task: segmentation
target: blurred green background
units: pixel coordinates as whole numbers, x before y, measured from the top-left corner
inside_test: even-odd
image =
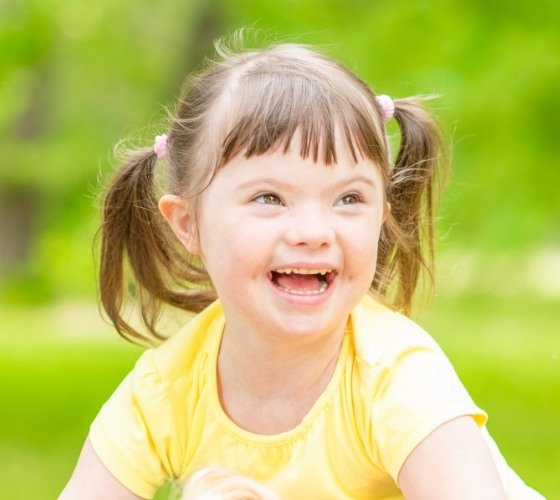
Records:
[[[321,0],[231,0],[138,2],[130,0],[0,0],[0,342],[0,498],[54,498],[70,475],[89,425],[100,406],[134,362],[141,350],[120,340],[101,319],[96,306],[93,237],[97,227],[100,184],[113,165],[112,148],[119,140],[131,137],[142,146],[162,131],[163,105],[172,105],[184,76],[207,55],[212,55],[212,40],[245,25],[262,29],[270,39],[318,44],[356,70],[378,92],[396,97],[437,92],[441,97],[432,104],[453,147],[453,175],[440,211],[438,293],[421,322],[445,349],[475,400],[490,413],[489,428],[514,470],[549,498],[560,498],[560,163],[557,149],[560,126],[560,4],[551,1]]]

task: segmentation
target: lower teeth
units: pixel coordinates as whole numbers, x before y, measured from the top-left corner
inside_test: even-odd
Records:
[[[327,284],[328,283],[323,281],[321,284],[319,289],[315,290],[301,290],[291,289],[280,286],[278,286],[279,289],[288,293],[300,295],[314,295],[322,293],[326,290],[328,286]]]

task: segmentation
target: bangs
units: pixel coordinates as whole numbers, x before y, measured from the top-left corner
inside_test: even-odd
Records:
[[[225,119],[227,123],[222,129],[226,134],[222,144],[218,167],[222,166],[239,153],[248,158],[281,149],[285,154],[289,149],[293,136],[297,132],[301,137],[299,154],[304,159],[310,157],[316,162],[320,161],[328,165],[337,163],[337,137],[343,141],[355,163],[361,158],[369,158],[387,169],[387,141],[384,130],[379,124],[379,118],[373,101],[374,97],[364,84],[351,80],[348,74],[344,75],[346,81],[340,81],[340,75],[314,74],[307,69],[305,74],[295,68],[275,67],[271,64],[264,68],[250,68],[235,80],[227,91]],[[328,68],[333,72],[339,72],[338,68]]]

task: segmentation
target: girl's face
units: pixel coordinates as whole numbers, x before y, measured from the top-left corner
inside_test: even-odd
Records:
[[[382,179],[378,166],[372,160],[363,160],[355,164],[345,144],[339,140],[337,147],[338,164],[328,165],[301,158],[299,154],[300,143],[296,133],[288,153],[276,152],[249,158],[237,156],[218,172],[200,199],[196,248],[201,255],[224,308],[228,328],[243,334],[254,333],[273,341],[308,341],[343,330],[349,314],[369,288],[375,272],[378,243],[385,207]]]

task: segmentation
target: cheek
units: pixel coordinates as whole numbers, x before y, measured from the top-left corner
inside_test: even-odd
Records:
[[[357,231],[352,235],[348,242],[348,246],[351,250],[352,268],[358,273],[373,274],[375,270],[377,258],[379,241],[379,226],[373,227],[370,226],[362,231]]]
[[[363,244],[357,249],[360,255],[360,262],[362,266],[371,270],[375,270],[378,252],[378,239],[371,239],[368,241],[362,241]]]
[[[239,223],[235,220],[227,219],[222,216],[218,218],[219,222],[204,226],[200,240],[202,255],[207,269],[213,281],[219,280],[225,283],[229,283],[243,276],[247,278],[253,271],[262,267],[264,261],[270,258],[270,250],[269,239],[265,233],[252,225]]]

